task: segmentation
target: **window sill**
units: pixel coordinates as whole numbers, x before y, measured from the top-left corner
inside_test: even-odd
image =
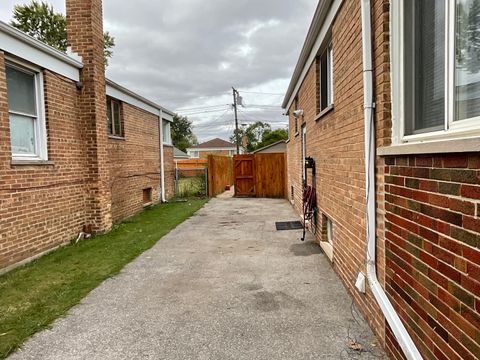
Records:
[[[153,205],[153,202],[151,201],[150,202],[144,203],[143,204],[143,208],[145,208],[149,207]]]
[[[324,109],[319,113],[316,115],[315,120],[316,121],[320,120],[323,117],[334,109],[334,105],[332,104],[330,105]]]
[[[14,159],[16,160],[11,160],[11,166],[53,166],[56,164],[52,161],[44,160],[26,160]]]
[[[297,133],[296,131],[294,135],[296,138],[299,134],[298,130]]]
[[[165,146],[173,147],[174,145],[170,143],[163,143],[164,147]]]
[[[402,144],[383,147],[377,149],[377,155],[382,156],[407,155],[422,154],[447,153],[478,152],[480,151],[480,137],[471,138],[455,139],[434,141]]]
[[[125,141],[126,140],[125,137],[118,136],[112,135],[108,135],[108,138],[114,140],[121,140]]]

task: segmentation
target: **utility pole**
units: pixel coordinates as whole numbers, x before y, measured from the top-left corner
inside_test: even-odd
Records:
[[[237,98],[238,92],[233,86],[232,88],[233,93],[233,97],[234,103],[233,103],[235,118],[235,137],[236,143],[237,155],[241,154],[240,153],[239,148],[239,140],[240,142],[239,135],[238,123],[237,104]]]

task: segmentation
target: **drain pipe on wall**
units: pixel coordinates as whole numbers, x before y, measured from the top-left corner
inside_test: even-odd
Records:
[[[376,194],[375,183],[375,138],[374,115],[373,82],[371,16],[371,4],[370,0],[361,0],[362,28],[363,68],[364,94],[365,147],[366,184],[367,214],[367,251],[366,258],[367,278],[372,292],[395,336],[404,353],[408,360],[422,360],[422,357],[416,347],[378,280],[376,272],[376,209],[375,198]],[[357,287],[361,292],[363,274],[359,274],[359,278],[357,281]],[[364,280],[363,282],[363,293],[364,291]]]
[[[165,191],[164,162],[164,153],[163,132],[163,111],[161,108],[159,111],[159,127],[160,149],[160,181],[161,195],[160,193],[162,203],[166,202]]]

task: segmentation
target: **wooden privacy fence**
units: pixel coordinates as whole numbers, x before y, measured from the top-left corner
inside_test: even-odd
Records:
[[[207,166],[208,166],[208,161],[209,160],[201,158],[203,159],[189,159],[175,160],[176,166],[176,168],[183,169],[192,169],[203,168]]]
[[[224,192],[227,186],[233,185],[233,157],[210,155],[208,155],[208,192],[210,197],[213,197]]]
[[[286,161],[286,154],[282,153],[263,153],[265,154],[234,155],[234,174],[235,196],[240,197],[279,198],[287,198]]]

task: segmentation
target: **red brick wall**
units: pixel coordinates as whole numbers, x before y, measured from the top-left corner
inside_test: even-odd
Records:
[[[160,185],[160,162],[159,139],[159,117],[126,103],[122,103],[122,117],[124,125],[124,139],[108,138],[108,148],[112,202],[112,213],[113,221],[119,221],[136,213],[143,209],[143,189],[152,188],[152,202],[158,202],[158,192]]]
[[[478,217],[480,209],[480,154],[444,154],[386,158],[386,206],[387,290],[401,316],[425,358],[432,359],[480,359],[480,221]],[[398,345],[388,336],[387,347],[396,353]]]
[[[109,186],[109,176],[107,143],[108,139],[105,124],[107,123],[106,106],[105,72],[103,50],[104,42],[103,33],[102,0],[66,0],[67,32],[68,42],[74,52],[81,56],[84,66],[80,75],[83,87],[79,95],[77,104],[79,111],[78,121],[83,124],[84,144],[87,150],[87,171],[85,179],[88,184],[87,211],[88,223],[96,233],[110,229],[112,223],[111,212],[111,194]]]
[[[319,211],[316,236],[317,242],[325,237],[322,215],[328,216],[333,222],[334,253],[333,266],[348,290],[380,339],[384,337],[384,319],[369,289],[364,296],[353,287],[359,271],[365,272],[365,243],[366,239],[364,143],[362,56],[362,50],[359,1],[346,1],[342,6],[332,27],[334,96],[334,109],[320,117],[317,116],[317,65],[312,63],[298,94],[299,108],[304,110],[304,117],[299,119],[299,135],[292,133],[288,145],[288,173],[289,188],[294,187],[294,207],[301,215],[302,193],[301,125],[305,125],[307,132],[307,156],[313,157],[316,162],[316,184]],[[290,108],[290,129],[294,130],[293,108]],[[379,262],[379,274],[381,280],[383,275],[383,263]],[[378,251],[382,255],[382,246]],[[312,180],[310,175],[309,184]]]
[[[23,166],[11,166],[11,156],[8,109],[5,73],[4,55],[0,53],[0,136],[1,140],[0,145],[0,269],[69,241],[79,233],[85,223],[87,188],[85,181],[86,171],[86,150],[84,145],[83,124],[78,122],[77,101],[77,92],[74,82],[47,71],[44,72],[44,81],[48,143],[49,165]]]
[[[175,176],[175,166],[173,150],[173,146],[164,145],[164,164],[165,186],[165,194],[166,200],[171,199],[175,194],[175,186],[174,182]]]

